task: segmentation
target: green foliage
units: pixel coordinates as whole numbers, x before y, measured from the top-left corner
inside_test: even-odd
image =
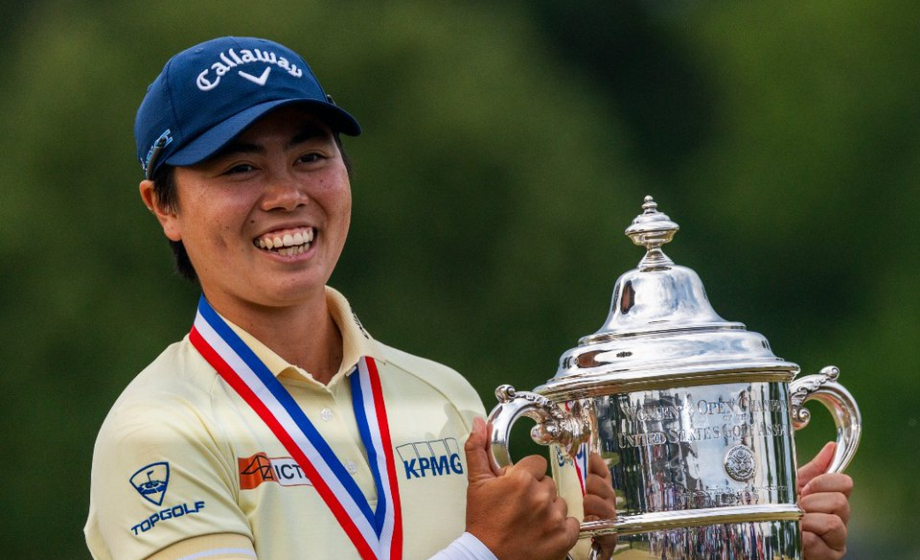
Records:
[[[225,34],[268,36],[303,52],[326,87],[364,125],[365,135],[345,142],[355,164],[352,236],[332,283],[347,295],[371,333],[385,342],[444,362],[467,374],[490,407],[492,388],[505,381],[527,389],[553,376],[559,355],[602,324],[616,276],[635,265],[642,253],[620,235],[649,193],[682,228],[667,254],[700,273],[717,312],[766,335],[777,353],[811,371],[834,362],[867,420],[863,443],[851,472],[857,480],[851,536],[855,551],[881,540],[902,544],[887,557],[909,557],[908,520],[920,493],[915,475],[920,421],[913,398],[918,392],[920,313],[917,215],[920,210],[920,134],[917,127],[920,5],[909,0],[769,2],[715,0],[586,2],[337,2],[278,0],[264,6],[235,1],[83,2],[49,0],[13,10],[15,26],[2,35],[5,78],[0,84],[0,152],[0,258],[3,418],[8,469],[28,465],[28,477],[11,477],[1,491],[7,532],[15,537],[9,555],[24,558],[87,558],[80,531],[86,513],[92,441],[106,411],[130,378],[190,326],[197,291],[172,274],[167,243],[138,199],[133,117],[144,92],[170,55],[202,40]],[[818,420],[797,438],[804,455],[832,436],[829,422]],[[35,539],[37,527],[54,538]]]

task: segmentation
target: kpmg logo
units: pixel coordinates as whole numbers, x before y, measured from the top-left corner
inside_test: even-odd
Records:
[[[421,478],[432,476],[460,475],[464,473],[457,440],[453,438],[444,438],[446,439],[410,443],[397,447],[396,451],[403,463],[406,479]]]
[[[273,482],[285,487],[296,486],[313,485],[295,459],[289,457],[269,458],[263,451],[247,458],[238,458],[240,481],[240,490],[253,489],[266,482]]]
[[[140,469],[131,476],[130,481],[132,485],[143,498],[157,506],[161,506],[165,495],[169,479],[169,466],[167,462],[157,462],[145,466]]]

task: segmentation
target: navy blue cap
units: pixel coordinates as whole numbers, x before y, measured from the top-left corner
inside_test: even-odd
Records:
[[[303,103],[335,132],[356,136],[361,132],[360,126],[352,116],[337,106],[324,91],[304,59],[286,47],[272,41],[256,38],[223,37],[205,42],[177,54],[167,62],[162,72],[150,86],[137,114],[135,125],[135,134],[138,158],[148,178],[164,163],[175,166],[192,165],[207,159],[266,113],[282,105],[293,103]]]

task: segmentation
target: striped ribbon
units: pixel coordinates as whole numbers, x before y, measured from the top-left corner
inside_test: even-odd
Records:
[[[588,472],[588,443],[582,443],[576,455],[573,459],[573,463],[575,468],[581,491],[583,497],[586,493],[586,480]],[[563,404],[566,411],[571,411],[571,405],[570,401]]]
[[[394,456],[379,373],[375,361],[369,357],[362,357],[349,377],[355,414],[360,434],[368,455],[368,461],[378,492],[377,508],[373,510],[353,478],[289,393],[267,367],[214,310],[202,295],[194,325],[189,336],[194,347],[217,372],[261,418],[300,466],[358,551],[363,560],[402,560],[403,538],[401,508]]]
[[[576,471],[580,486],[581,492],[583,496],[586,494],[586,480],[588,472],[588,452],[587,450],[588,444],[584,443],[580,446],[580,448],[573,461]]]

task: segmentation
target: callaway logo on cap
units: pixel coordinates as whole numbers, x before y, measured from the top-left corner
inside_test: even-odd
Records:
[[[135,126],[138,159],[149,179],[163,163],[176,166],[192,165],[208,158],[266,113],[284,104],[304,103],[334,131],[350,135],[360,135],[360,127],[353,117],[335,105],[325,93],[304,59],[286,47],[266,39],[223,37],[206,42],[181,52],[169,60],[161,73],[151,85],[138,111]]]

